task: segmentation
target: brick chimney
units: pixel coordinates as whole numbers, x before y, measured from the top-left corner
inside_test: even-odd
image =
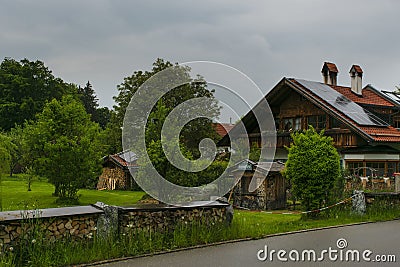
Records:
[[[359,95],[362,95],[362,78],[363,72],[360,66],[358,65],[353,65],[349,71],[351,79],[351,90],[355,93]]]
[[[339,71],[334,63],[326,62],[325,61],[321,72],[323,76],[323,81],[325,84],[332,85],[337,85],[337,76]]]

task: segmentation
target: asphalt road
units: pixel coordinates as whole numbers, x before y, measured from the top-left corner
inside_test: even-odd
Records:
[[[375,223],[321,230],[271,237],[263,239],[226,244],[152,256],[105,264],[100,266],[126,267],[130,266],[147,267],[154,266],[237,266],[361,266],[400,266],[400,220],[387,222]],[[378,262],[377,256],[392,262]],[[263,261],[267,245],[268,257]],[[273,254],[271,259],[271,250],[276,250]],[[355,261],[358,254],[360,261]],[[391,255],[394,255],[396,262]]]

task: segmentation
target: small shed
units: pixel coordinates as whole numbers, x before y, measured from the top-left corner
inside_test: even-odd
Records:
[[[129,190],[135,188],[136,184],[130,172],[130,169],[136,170],[138,166],[137,165],[137,156],[133,151],[128,150],[116,154],[110,155],[103,157],[103,171],[99,178],[97,186],[97,190]]]
[[[286,207],[286,194],[287,184],[285,179],[280,172],[284,169],[284,164],[280,162],[259,162],[257,163],[250,160],[244,160],[232,167],[231,172],[232,174],[238,182],[233,190],[233,202],[235,206],[247,208],[253,210],[267,210],[282,209]],[[260,186],[253,192],[249,192],[249,186],[252,179],[264,179]]]

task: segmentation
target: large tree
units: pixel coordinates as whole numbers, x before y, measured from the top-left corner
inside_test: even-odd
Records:
[[[126,77],[123,83],[117,87],[119,94],[114,99],[116,103],[114,107],[115,111],[111,118],[110,130],[116,137],[121,136],[121,130],[126,110],[132,97],[141,86],[145,82],[151,77],[157,73],[170,67],[178,66],[162,59],[157,59],[153,64],[151,71],[135,71],[132,76]],[[201,97],[206,97],[210,99],[207,105],[200,108],[208,110],[212,114],[214,118],[218,117],[220,109],[217,102],[214,97],[213,91],[208,89],[206,81],[202,77],[198,76],[189,83],[175,88],[163,96],[161,100],[162,107],[166,109],[167,114],[180,104],[190,99]],[[180,137],[182,142],[196,159],[199,155],[198,146],[200,141],[207,137],[214,139],[219,138],[212,127],[211,120],[204,118],[198,118],[187,124],[183,129]],[[160,137],[160,133],[163,120],[159,120],[156,122],[158,126],[156,131],[150,131],[146,138],[147,145],[153,141],[157,141]],[[182,67],[180,67],[181,75],[189,76],[190,69]],[[122,149],[120,138],[114,138],[117,144],[111,145],[116,148]],[[153,127],[154,120],[146,122],[149,127]],[[152,113],[156,113],[159,105],[153,107]],[[143,96],[144,102],[147,96]]]
[[[0,65],[0,128],[7,131],[17,125],[23,124],[25,120],[35,119],[36,113],[41,112],[46,102],[54,98],[59,99],[66,94],[76,93],[76,89],[73,85],[64,83],[60,78],[54,77],[51,71],[40,61],[30,61],[26,59],[19,61],[9,58],[5,58]]]
[[[38,115],[36,121],[25,126],[25,139],[30,150],[30,157],[35,160],[32,162],[35,172],[47,178],[55,187],[55,194],[61,198],[76,199],[78,190],[86,186],[88,182],[97,177],[101,169],[99,161],[101,157],[101,146],[98,142],[99,130],[99,125],[91,121],[82,104],[71,96],[64,96],[61,101],[53,100],[44,106],[43,112]]]
[[[285,165],[285,175],[291,183],[291,187],[292,192],[297,198],[301,199],[303,208],[307,210],[312,210],[320,208],[329,201],[333,187],[340,174],[340,158],[338,153],[333,144],[332,138],[325,136],[323,130],[319,133],[314,130],[311,126],[307,131],[292,133],[293,142],[288,149],[288,160]]]
[[[106,107],[103,107],[99,108],[99,106],[98,99],[91,83],[89,80],[83,88],[79,86],[78,89],[78,93],[87,113],[91,115],[92,122],[93,121],[99,123],[100,126],[104,129],[107,125],[110,120],[111,114],[110,110]]]

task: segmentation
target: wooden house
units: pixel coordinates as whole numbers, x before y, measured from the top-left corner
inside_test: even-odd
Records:
[[[286,207],[286,194],[287,184],[285,179],[280,172],[284,169],[284,164],[280,162],[260,162],[256,163],[250,160],[245,160],[232,167],[231,172],[235,179],[239,181],[233,189],[233,205],[254,210],[267,210],[282,209]],[[257,184],[261,184],[255,191],[251,192],[249,190],[249,186],[253,178],[256,179]]]
[[[112,155],[109,155],[103,158],[103,171],[99,178],[97,186],[97,190],[127,190],[134,189],[136,184],[129,170],[130,169],[137,169],[137,158],[135,153],[129,150]]]
[[[318,130],[325,130],[325,134],[333,138],[334,144],[341,156],[341,164],[349,169],[353,173],[357,171],[360,176],[370,176],[369,170],[373,168],[378,176],[391,177],[395,173],[400,171],[400,95],[389,91],[379,91],[369,84],[365,86],[362,85],[363,70],[357,65],[353,65],[350,69],[350,86],[337,86],[338,69],[334,63],[324,62],[322,72],[323,82],[319,82],[293,78],[284,78],[267,93],[265,97],[272,111],[275,122],[277,138],[275,160],[286,162],[288,153],[284,146],[289,146],[292,141],[290,135],[291,131],[299,131],[307,128],[311,125]],[[261,146],[262,138],[254,114],[251,110],[242,119],[247,131],[251,143],[256,143]],[[223,146],[229,145],[229,139],[226,135],[219,144]]]

